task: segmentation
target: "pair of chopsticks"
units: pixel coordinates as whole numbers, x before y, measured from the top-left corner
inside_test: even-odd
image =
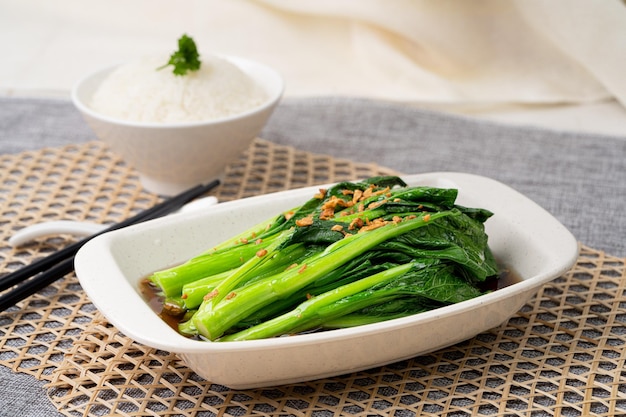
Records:
[[[180,209],[183,205],[204,194],[219,185],[219,180],[214,180],[209,183],[196,186],[141,212],[136,215],[66,247],[42,259],[4,276],[0,276],[0,292],[13,288],[0,295],[0,312],[3,311],[42,289],[74,270],[74,257],[80,248],[90,240],[99,235],[107,232],[160,217]]]

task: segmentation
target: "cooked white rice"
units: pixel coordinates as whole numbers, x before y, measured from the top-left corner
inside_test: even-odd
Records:
[[[224,59],[214,56],[203,56],[201,67],[198,71],[192,71],[183,76],[173,75],[171,66],[156,70],[168,60],[161,58],[144,58],[135,62],[120,66],[105,79],[94,94],[91,105],[94,110],[110,117],[131,121],[170,123],[212,120],[239,114],[259,106],[267,100],[267,95],[252,79],[235,65]]]

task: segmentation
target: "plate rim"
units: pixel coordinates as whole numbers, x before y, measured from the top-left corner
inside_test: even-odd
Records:
[[[561,262],[556,267],[512,285],[473,299],[422,313],[392,320],[345,329],[280,338],[227,342],[215,342],[192,340],[178,334],[150,310],[154,317],[164,325],[176,337],[172,342],[165,338],[148,337],[124,320],[124,316],[110,310],[107,297],[102,295],[103,284],[93,277],[91,259],[98,254],[102,260],[102,253],[110,254],[110,248],[116,241],[134,233],[140,233],[145,229],[173,227],[180,222],[190,222],[197,218],[219,216],[220,211],[226,211],[261,203],[265,200],[305,195],[335,183],[317,185],[244,198],[218,204],[201,213],[180,213],[103,234],[89,241],[77,254],[75,260],[76,274],[83,288],[95,306],[110,322],[131,339],[152,347],[183,354],[219,352],[223,351],[238,352],[291,348],[307,344],[336,342],[365,337],[373,333],[390,332],[432,321],[470,309],[473,304],[488,305],[497,303],[509,297],[514,293],[536,289],[570,269],[578,258],[579,247],[575,238],[555,217],[529,198],[510,187],[494,179],[474,174],[442,171],[398,176],[408,183],[433,179],[451,179],[463,185],[469,182],[483,186],[497,186],[523,200],[548,219],[561,233],[560,237],[568,246]],[[123,276],[123,272],[115,263],[108,266]],[[134,290],[135,297],[145,302]],[[126,284],[132,287],[126,279]]]

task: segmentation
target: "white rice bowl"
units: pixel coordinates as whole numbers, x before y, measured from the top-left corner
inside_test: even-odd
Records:
[[[181,76],[173,74],[171,66],[160,69],[168,60],[161,57],[145,57],[137,61],[120,66],[105,79],[93,95],[90,107],[101,114],[117,119],[128,121],[158,123],[176,123],[215,120],[243,113],[260,106],[268,100],[266,92],[234,64],[223,58],[213,55],[201,56],[201,68]]]

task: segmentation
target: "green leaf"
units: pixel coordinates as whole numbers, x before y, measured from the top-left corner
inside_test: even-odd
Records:
[[[196,71],[200,69],[201,63],[196,45],[193,39],[185,34],[178,40],[178,51],[174,52],[170,57],[170,59],[166,65],[158,68],[158,70],[162,69],[170,65],[174,66],[173,73],[181,76],[186,75],[188,71]]]

